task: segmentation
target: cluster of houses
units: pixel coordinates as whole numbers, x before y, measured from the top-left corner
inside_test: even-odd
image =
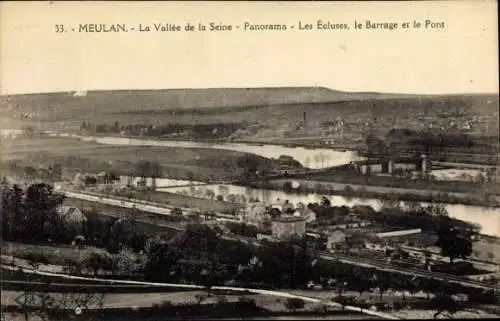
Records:
[[[412,236],[418,235],[422,232],[420,229],[400,230],[395,229],[379,233],[374,233],[370,227],[370,223],[366,221],[362,221],[338,224],[326,227],[311,228],[308,223],[313,221],[311,217],[306,217],[297,213],[293,215],[281,215],[271,218],[271,229],[270,233],[261,233],[257,234],[257,239],[278,242],[292,239],[311,238],[318,241],[322,239],[327,251],[337,251],[352,247],[353,238],[357,238],[361,239],[361,244],[356,244],[361,248],[377,251],[384,251],[388,249],[395,248],[394,244],[400,243],[405,244],[403,239]],[[247,223],[253,223],[250,219]],[[264,215],[262,219],[267,219]]]
[[[247,204],[245,210],[240,214],[239,221],[257,226],[260,232],[257,236],[257,240],[275,242],[306,238],[312,239],[321,242],[326,250],[331,252],[349,250],[368,252],[385,257],[387,251],[394,252],[403,251],[407,253],[410,259],[423,264],[430,261],[443,261],[447,260],[441,254],[439,248],[434,245],[435,241],[434,237],[418,228],[412,229],[401,229],[386,227],[374,226],[369,222],[361,219],[354,214],[350,214],[342,221],[333,225],[315,227],[316,214],[307,208],[299,205],[295,208],[291,203],[285,201],[267,207],[257,202]],[[495,256],[500,248],[500,242],[493,238],[486,237],[473,243],[473,252],[471,259],[477,261],[489,262],[484,264],[489,269],[499,262],[500,257]],[[268,227],[266,232],[266,223]]]
[[[354,220],[355,216],[349,216],[345,221],[335,225],[314,227],[317,218],[315,212],[300,203],[295,207],[289,201],[285,200],[284,202],[273,204],[267,207],[258,202],[248,204],[242,213],[239,218],[240,221],[257,226],[261,232],[257,234],[257,239],[276,242],[307,237],[311,237],[317,240],[324,238],[327,249],[333,249],[340,244],[345,243],[349,236],[349,231],[367,227],[370,223],[360,219]],[[271,228],[264,232],[269,224]]]
[[[117,191],[125,190],[129,188],[140,189],[145,189],[150,188],[154,185],[151,178],[146,178],[126,176],[119,176],[104,171],[97,173],[77,173],[71,183],[77,187],[94,186],[101,190],[109,189]]]
[[[474,128],[480,126],[480,122],[475,117],[468,119],[464,117],[448,117],[443,119],[432,117],[420,117],[420,126],[426,129],[439,129],[443,131],[448,130],[455,130],[470,131]]]
[[[420,264],[424,264],[429,268],[435,262],[447,262],[447,258],[442,256],[440,248],[434,245],[435,241],[434,236],[424,232],[420,228],[412,229],[401,229],[386,227],[376,227],[365,221],[351,222],[320,228],[312,229],[308,223],[314,222],[311,218],[307,218],[298,211],[293,214],[281,215],[270,218],[271,226],[270,233],[257,233],[257,240],[275,242],[286,241],[292,239],[310,239],[323,246],[325,250],[332,252],[348,250],[369,253],[373,256],[387,257],[388,252],[395,254],[404,252],[409,260]],[[473,243],[473,253],[468,261],[478,268],[495,273],[499,272],[500,248],[500,242],[497,238],[483,237]]]
[[[257,234],[257,240],[278,241],[283,241],[295,238],[305,238],[310,237],[323,240],[327,251],[338,251],[352,246],[354,235],[363,240],[361,248],[375,252],[399,249],[403,249],[411,255],[414,259],[422,261],[425,259],[423,247],[412,243],[412,239],[420,239],[425,238],[420,229],[374,231],[370,226],[369,222],[361,220],[349,220],[325,227],[312,227],[317,218],[315,213],[300,203],[295,206],[287,200],[266,206],[260,202],[248,202],[237,218],[241,222],[257,226],[261,232]],[[146,187],[152,183],[144,179],[123,176],[119,177],[106,172],[77,174],[73,180],[73,184],[82,186],[90,184],[122,189],[130,186],[141,187]],[[479,261],[500,263],[500,240],[493,238],[485,238],[473,244],[473,250],[472,259]],[[69,222],[83,222],[87,219],[79,208],[68,206],[62,206],[58,210],[62,217]],[[380,166],[381,171],[385,170],[389,172],[396,167],[390,160],[385,164],[356,164],[360,169],[364,166]],[[439,249],[431,247],[425,249],[431,251],[431,259],[442,259]],[[284,166],[293,167],[295,161],[291,158],[281,157],[280,159]],[[420,165],[420,170],[426,170],[426,157],[422,157]]]

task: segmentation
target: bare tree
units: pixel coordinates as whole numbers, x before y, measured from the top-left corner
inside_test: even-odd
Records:
[[[142,159],[136,163],[135,169],[136,173],[141,179],[146,180],[147,177],[151,177],[152,181],[152,187],[154,191],[156,188],[156,179],[162,177],[163,173],[163,169],[161,164],[157,161],[153,161]]]
[[[142,179],[146,179],[151,171],[151,165],[150,161],[143,159],[141,160],[140,160],[136,163],[135,168],[136,175],[142,178]]]

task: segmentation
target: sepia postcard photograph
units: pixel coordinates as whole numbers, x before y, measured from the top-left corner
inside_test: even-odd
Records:
[[[440,1],[0,1],[0,273],[2,321],[49,321],[244,320],[500,319],[500,191],[498,3],[492,0]]]

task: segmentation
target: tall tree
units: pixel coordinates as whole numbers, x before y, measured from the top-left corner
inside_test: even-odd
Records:
[[[149,160],[141,159],[135,165],[135,172],[137,176],[144,180],[150,175],[151,171],[151,163]]]
[[[84,131],[88,129],[88,128],[87,124],[85,120],[84,119],[80,127],[80,131]]]
[[[447,312],[451,315],[455,314],[460,308],[459,304],[451,295],[445,294],[439,294],[431,300],[431,305],[436,311],[436,312],[433,317],[436,320],[437,316],[445,312]]]
[[[30,166],[26,166],[24,169],[24,173],[25,179],[30,180],[34,180],[38,178],[39,177],[39,173],[38,172],[35,168]]]
[[[150,240],[150,244],[147,246],[146,251],[147,260],[143,271],[145,276],[148,280],[165,282],[171,280],[173,276],[172,271],[173,268],[182,256],[182,254],[176,244],[170,241],[167,241],[160,239]]]
[[[306,285],[313,273],[313,263],[315,258],[313,254],[308,250],[306,241],[298,243],[294,241],[284,243],[272,244],[270,246],[259,249],[258,258],[262,263],[261,267],[257,270],[256,280],[272,284],[276,284],[293,288]]]
[[[62,179],[62,165],[58,162],[57,162],[53,165],[52,170],[52,179],[55,181],[61,181]]]
[[[393,284],[389,274],[385,273],[375,273],[373,277],[373,281],[376,286],[378,286],[379,292],[379,300],[382,301],[383,295],[386,292],[393,286]]]
[[[362,268],[354,267],[351,272],[349,276],[348,285],[349,289],[359,292],[361,297],[363,292],[369,291],[373,287],[371,276],[371,271],[367,270],[368,269]]]
[[[376,136],[373,132],[369,132],[365,137],[365,142],[368,155],[378,156],[385,155],[388,153],[388,148],[386,145],[385,141]]]
[[[465,233],[461,232],[452,226],[448,224],[443,224],[438,230],[438,239],[436,243],[441,249],[441,254],[449,258],[451,264],[457,258],[464,258],[464,259],[472,254],[472,241],[469,235]]]
[[[270,167],[270,163],[264,159],[256,155],[248,154],[249,155],[244,155],[238,158],[236,162],[237,167],[243,172],[242,175],[243,180],[247,181],[251,181],[257,179],[258,175],[269,171]]]
[[[157,187],[156,181],[157,179],[162,177],[163,173],[163,168],[159,161],[156,160],[151,163],[151,171],[150,176],[152,179],[152,186],[153,190],[156,190],[156,185]]]
[[[146,180],[146,178],[151,177],[152,181],[152,188],[156,190],[156,179],[162,177],[163,173],[163,169],[161,165],[158,161],[153,161],[142,159],[137,162],[135,167],[136,175],[142,178],[142,180]]]
[[[331,205],[331,201],[325,196],[324,195],[321,199],[321,200],[320,204],[325,207],[330,207]]]
[[[63,195],[53,194],[53,186],[43,183],[30,185],[26,192],[25,206],[26,212],[26,217],[30,220],[29,224],[32,234],[42,239],[53,238],[64,238],[66,233],[63,224],[63,220],[58,211],[63,202],[65,197]]]
[[[21,229],[24,225],[24,212],[25,214],[23,203],[23,190],[18,187],[18,185],[15,185],[11,188],[7,188],[2,191],[2,199],[1,203],[0,214],[2,218],[2,235],[4,239],[10,239],[20,235],[18,234],[22,231]]]

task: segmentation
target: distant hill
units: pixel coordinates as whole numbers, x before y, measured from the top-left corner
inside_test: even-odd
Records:
[[[487,115],[491,117],[498,105],[498,95],[491,94],[479,95],[417,95],[337,91],[322,87],[270,87],[268,88],[224,88],[190,89],[134,90],[120,90],[29,94],[0,96],[0,119],[12,119],[12,122],[24,122],[26,116],[33,121],[40,121],[48,124],[63,121],[72,125],[79,125],[84,118],[96,123],[110,123],[116,121],[126,123],[155,121],[164,122],[199,122],[204,123],[214,121],[247,121],[259,123],[279,119],[282,124],[289,123],[289,119],[301,119],[303,111],[308,110],[308,118],[320,120],[338,116],[345,117],[378,114],[382,117],[389,117],[394,114],[395,108],[406,110],[409,120],[425,109],[431,111],[429,116],[438,117],[445,117],[446,111],[460,108],[456,112],[476,109],[472,114]]]
[[[124,112],[142,110],[152,110],[194,108],[225,107],[289,104],[331,102],[351,100],[378,99],[405,97],[410,95],[371,93],[355,93],[336,91],[322,87],[287,87],[283,88],[225,88],[191,89],[136,90],[121,90],[49,93],[1,96],[2,106],[10,105],[14,109],[20,109],[24,111],[45,110],[70,111],[81,110],[106,110],[106,112]]]

